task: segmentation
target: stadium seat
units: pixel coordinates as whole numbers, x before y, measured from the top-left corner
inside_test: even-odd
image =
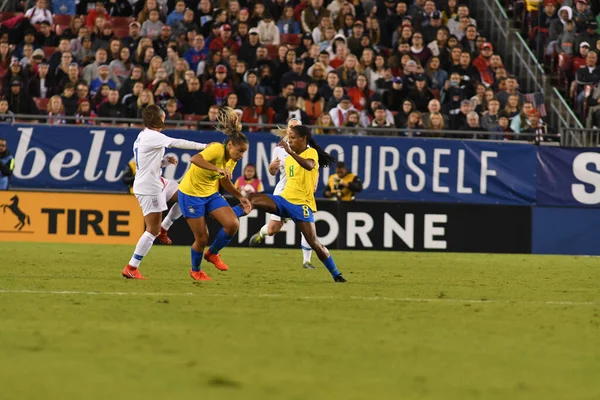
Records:
[[[41,110],[45,111],[47,110],[47,106],[49,99],[47,98],[34,98],[34,101],[38,109]]]
[[[56,51],[57,50],[56,47],[50,46],[44,46],[43,49],[45,56],[46,59],[50,59],[50,58]]]
[[[200,120],[204,117],[203,115],[189,114],[185,114],[184,116],[184,120],[187,121],[192,121],[196,122]]]
[[[53,16],[53,20],[54,24],[61,25],[70,25],[71,21],[71,16],[69,15],[61,15],[57,14]]]
[[[2,12],[4,13],[0,13],[0,22],[3,21],[5,21],[9,19],[14,17],[17,14],[13,12]]]
[[[266,45],[266,47],[268,51],[268,55],[270,59],[277,59],[278,53],[278,46],[274,45]]]
[[[128,27],[130,23],[134,21],[135,19],[131,17],[121,17],[115,16],[111,18],[110,22],[111,21],[113,28],[113,29],[119,27]]]
[[[281,34],[280,36],[281,44],[288,45],[298,46],[299,45],[301,40],[300,35],[296,34]]]
[[[121,38],[125,37],[129,35],[129,28],[127,27],[120,26],[118,27],[113,27],[113,32],[116,37]]]

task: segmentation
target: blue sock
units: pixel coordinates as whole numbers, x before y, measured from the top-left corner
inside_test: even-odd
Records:
[[[209,249],[210,253],[214,254],[218,254],[220,250],[224,248],[232,240],[233,236],[229,236],[228,233],[227,235],[222,227],[221,229],[218,233],[213,243],[210,247]]]
[[[322,261],[324,265],[328,270],[334,278],[340,274],[331,255],[330,254],[329,258],[324,261]]]
[[[191,267],[193,271],[200,271],[201,269],[201,263],[203,255],[203,253],[202,252],[198,252],[191,248],[191,255],[192,267]]]
[[[237,205],[233,207],[232,208],[234,212],[238,218],[238,219],[244,216],[245,214],[241,206],[239,205]]]

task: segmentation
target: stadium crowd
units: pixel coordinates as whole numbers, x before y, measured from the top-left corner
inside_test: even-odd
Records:
[[[48,114],[45,121],[54,124],[95,124],[97,117],[139,119],[144,106],[158,103],[167,113],[167,121],[201,121],[197,129],[211,129],[222,105],[233,107],[245,123],[282,124],[294,116],[306,124],[317,125],[316,134],[338,134],[338,127],[380,128],[382,133],[439,137],[449,130],[465,130],[465,137],[474,137],[469,131],[499,132],[493,138],[503,138],[507,132],[545,134],[546,128],[537,109],[519,90],[518,80],[505,69],[501,58],[481,34],[466,0],[319,0],[262,1],[228,0],[50,0],[24,1],[8,0],[0,17],[0,74],[1,80],[0,121],[12,120],[15,114]],[[249,126],[249,132],[260,128]]]

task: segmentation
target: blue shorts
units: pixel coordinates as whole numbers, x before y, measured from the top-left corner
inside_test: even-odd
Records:
[[[184,218],[199,218],[204,217],[211,212],[222,207],[228,207],[229,204],[219,192],[207,197],[198,197],[185,194],[180,191],[178,193],[178,201]]]
[[[314,222],[314,218],[313,211],[306,205],[296,205],[291,203],[282,197],[277,195],[268,195],[275,203],[278,209],[277,215],[283,218],[291,218],[295,222],[299,221],[302,222]]]

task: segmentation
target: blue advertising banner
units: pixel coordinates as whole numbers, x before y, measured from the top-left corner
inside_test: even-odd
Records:
[[[358,196],[362,199],[521,205],[534,203],[535,199],[536,148],[530,145],[507,143],[450,140],[343,136],[319,136],[315,138],[323,148],[348,165],[349,169],[363,179],[364,191]],[[104,127],[34,126],[20,125],[3,127],[1,135],[7,139],[9,149],[16,158],[16,166],[11,184],[13,188],[44,188],[70,190],[126,191],[126,187],[121,181],[124,169],[133,156],[131,147],[140,130]],[[240,175],[242,167],[249,162],[254,164],[267,192],[273,190],[277,178],[269,175],[268,170],[272,149],[276,146],[277,137],[264,133],[249,133],[250,148],[234,174],[234,178]],[[179,165],[165,168],[164,177],[180,180],[189,166],[192,152],[169,148],[167,152],[179,158]],[[222,141],[225,136],[218,132],[180,131],[164,131],[166,135],[202,142]],[[319,196],[334,168],[321,170]]]
[[[589,149],[573,149],[541,147],[538,149],[537,180],[537,204],[542,205],[587,207],[600,205],[600,152]]]
[[[597,232],[600,225],[600,210],[595,209],[556,207],[533,207],[532,222],[532,253],[537,254],[589,255],[600,255],[600,249]]]

